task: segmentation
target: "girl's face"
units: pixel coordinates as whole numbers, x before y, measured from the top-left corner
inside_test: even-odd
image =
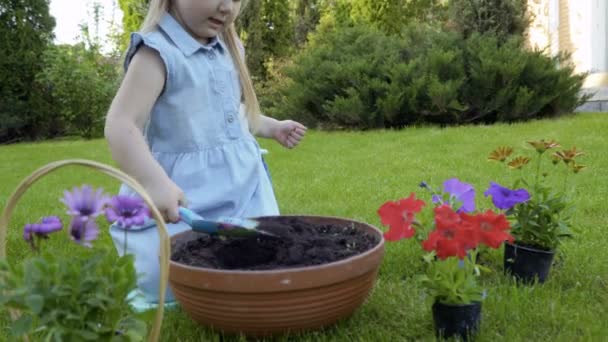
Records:
[[[203,43],[207,43],[211,38],[215,37],[231,24],[235,19],[239,12],[241,4],[241,0],[172,0],[172,10],[177,19],[194,38]]]

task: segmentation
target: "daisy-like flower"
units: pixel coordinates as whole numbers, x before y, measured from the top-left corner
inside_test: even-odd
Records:
[[[104,207],[108,201],[108,197],[103,193],[103,189],[101,187],[95,192],[92,187],[88,185],[84,185],[80,188],[74,187],[71,193],[67,189],[64,193],[64,197],[60,200],[69,207],[67,213],[74,218],[78,218],[83,221],[92,221],[103,212]]]
[[[528,157],[518,156],[512,160],[507,164],[510,168],[515,169],[521,169],[521,168],[529,163],[531,159]]]
[[[150,215],[149,209],[141,198],[135,196],[119,195],[111,198],[105,210],[105,214],[108,221],[112,223],[116,222],[122,227],[126,229],[132,227],[132,226],[143,225],[145,221]]]
[[[528,144],[535,148],[536,151],[540,154],[544,153],[548,149],[561,147],[561,145],[555,141],[553,140],[546,141],[543,139],[539,140],[541,141],[528,141]]]
[[[577,149],[574,146],[569,150],[558,151],[553,154],[553,158],[561,160],[565,163],[568,164],[573,163],[576,157],[584,155],[584,152],[575,150]]]
[[[99,234],[99,230],[94,220],[83,220],[78,217],[74,217],[71,222],[70,227],[70,235],[73,241],[84,246],[88,247],[92,247],[91,242],[97,238]]]
[[[378,210],[378,215],[380,216],[382,224],[390,226],[389,231],[385,232],[384,234],[385,240],[394,241],[411,237],[416,233],[412,226],[415,213],[419,213],[426,202],[415,198],[415,194],[411,193],[409,197],[398,201],[389,201],[383,204]]]
[[[574,162],[570,164],[570,167],[575,174],[579,173],[579,172],[587,167],[586,165],[578,164],[575,162]]]
[[[44,238],[48,238],[48,235],[54,232],[61,230],[63,227],[61,220],[56,216],[49,216],[44,218],[38,223],[30,224],[26,224],[24,228],[23,235],[24,240],[31,244],[33,249],[36,249],[34,237]]]
[[[500,162],[504,162],[512,153],[514,148],[506,146],[502,146],[495,149],[497,150],[492,151],[488,157],[489,160],[495,160]]]

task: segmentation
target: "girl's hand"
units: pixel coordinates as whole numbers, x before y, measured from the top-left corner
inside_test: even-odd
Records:
[[[154,203],[157,208],[163,216],[165,222],[172,223],[176,223],[180,221],[180,217],[178,209],[179,206],[186,206],[187,202],[184,193],[172,180],[167,177],[163,180],[150,182],[150,184],[143,184]]]
[[[281,121],[278,121],[275,129],[273,133],[273,138],[282,145],[287,148],[291,149],[298,145],[304,136],[307,129],[305,126],[297,122],[290,120],[285,120]]]

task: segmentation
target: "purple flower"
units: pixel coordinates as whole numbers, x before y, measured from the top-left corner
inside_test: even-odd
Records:
[[[40,237],[44,237],[46,238],[48,234],[61,230],[63,226],[61,220],[56,216],[43,217],[40,223],[29,224],[25,224],[23,236],[25,241],[31,242],[34,234]]]
[[[517,204],[524,202],[530,199],[530,195],[526,189],[521,189],[513,190],[503,187],[495,182],[490,182],[490,187],[483,193],[486,197],[490,195],[492,196],[492,202],[497,208],[507,210],[511,208]]]
[[[145,221],[150,215],[148,207],[145,204],[139,197],[124,195],[120,195],[112,197],[112,198],[105,210],[105,214],[108,221],[112,223],[116,222],[124,228],[128,228],[134,225],[143,225]]]
[[[70,231],[70,235],[73,241],[84,246],[88,247],[92,247],[91,241],[95,240],[99,234],[99,230],[94,220],[83,220],[79,217],[74,217],[71,223]]]
[[[108,203],[108,198],[103,193],[103,189],[100,188],[94,192],[93,188],[87,185],[84,185],[80,188],[74,187],[73,192],[65,191],[64,193],[64,197],[60,200],[69,207],[67,213],[75,218],[78,218],[84,222],[93,220],[96,217],[102,212],[104,207]]]
[[[450,200],[454,199],[462,203],[461,207],[457,208],[456,212],[465,212],[469,213],[475,211],[475,191],[472,185],[465,183],[461,182],[456,178],[446,180],[443,184],[443,191],[450,194]]]

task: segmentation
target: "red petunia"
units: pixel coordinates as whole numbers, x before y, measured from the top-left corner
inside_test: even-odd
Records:
[[[378,210],[378,215],[380,216],[382,224],[389,226],[389,230],[384,233],[384,239],[391,241],[395,241],[411,237],[416,233],[412,226],[415,214],[421,211],[425,204],[425,202],[415,198],[415,193],[411,193],[409,197],[398,201],[389,201],[383,204]]]
[[[437,228],[451,227],[460,224],[461,220],[460,215],[456,212],[447,204],[440,205],[442,206],[434,208],[435,216],[435,223]]]
[[[443,260],[452,256],[457,256],[461,259],[465,257],[469,248],[470,248],[471,242],[475,238],[473,232],[462,225],[452,225],[450,226],[438,227],[430,233],[427,240],[423,241],[423,246],[424,250],[429,251],[435,250],[437,257]]]
[[[492,248],[498,248],[505,241],[513,242],[514,238],[506,231],[510,229],[510,225],[504,214],[496,214],[490,210],[489,210],[482,214],[478,214],[473,216],[465,214],[462,215],[463,223],[473,231],[481,242]]]

